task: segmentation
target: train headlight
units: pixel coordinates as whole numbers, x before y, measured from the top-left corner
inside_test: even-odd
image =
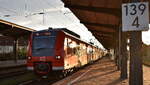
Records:
[[[61,58],[61,56],[57,56],[54,58],[59,59]]]
[[[29,55],[28,60],[31,60],[31,57]]]

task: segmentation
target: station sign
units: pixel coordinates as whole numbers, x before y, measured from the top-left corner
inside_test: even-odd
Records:
[[[149,28],[149,7],[148,2],[139,2],[135,3],[130,3],[122,4],[122,31],[147,31]]]

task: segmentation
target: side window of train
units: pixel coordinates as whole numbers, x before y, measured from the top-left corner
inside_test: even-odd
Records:
[[[76,54],[78,50],[78,46],[77,42],[73,41],[72,46],[72,52],[73,50],[72,54],[75,55],[76,55]]]
[[[67,47],[67,38],[65,38],[64,42],[64,46]]]
[[[85,51],[86,49],[86,45],[84,43],[83,48]]]
[[[67,54],[76,55],[76,54],[78,50],[76,49],[78,49],[78,45],[76,41],[69,39],[68,40],[68,45],[67,50]]]
[[[80,43],[78,42],[76,42],[76,47],[74,49],[74,55],[79,56],[80,56]]]
[[[85,44],[83,46],[83,55],[86,55],[86,52],[87,48]]]
[[[95,48],[93,48],[92,52],[95,53]]]
[[[92,48],[90,47],[87,48],[87,53],[90,54],[94,53],[93,52]]]
[[[71,54],[72,56],[72,40],[71,39],[67,39],[67,54],[70,55]]]
[[[84,47],[83,49],[84,45],[82,42],[80,45],[80,56],[83,56],[84,52]]]
[[[70,39],[68,39],[68,48],[71,48],[72,42],[72,40]]]

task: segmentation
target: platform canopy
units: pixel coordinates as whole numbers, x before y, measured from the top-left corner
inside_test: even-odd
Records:
[[[119,33],[119,27],[121,30],[121,7],[122,3],[128,3],[132,1],[130,0],[61,0],[64,2],[65,6],[66,7],[67,7],[79,18],[80,22],[84,24],[88,29],[90,31],[91,31],[94,36],[102,43],[105,48],[114,48],[116,44],[117,46],[117,41],[119,38],[117,37]],[[140,0],[143,1],[150,1],[148,0]]]
[[[29,35],[32,31],[36,31],[34,30],[33,29],[18,25],[14,23],[13,23],[0,19],[0,34],[6,36],[12,37],[15,38],[19,38],[21,36]]]

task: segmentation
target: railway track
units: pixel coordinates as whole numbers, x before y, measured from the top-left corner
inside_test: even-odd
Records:
[[[0,80],[3,79],[5,79],[11,77],[20,75],[24,74],[28,72],[26,69],[26,66],[24,65],[21,66],[9,67],[0,68]]]
[[[9,78],[15,76],[21,75],[29,72],[27,71],[18,71],[14,72],[11,72],[3,74],[0,74],[0,80],[3,79]]]
[[[52,73],[52,75],[50,75],[46,78],[39,77],[36,79],[24,82],[23,82],[20,84],[18,85],[50,85],[59,81],[69,76],[78,71],[80,70],[78,69],[77,69],[72,72],[65,74],[59,75],[59,73]],[[84,68],[79,68],[82,69]]]
[[[16,77],[23,75],[25,75],[29,73],[31,74],[30,71],[29,71],[25,68],[27,67],[23,65],[23,66],[9,67],[0,68],[0,81],[6,80],[11,78],[15,78],[16,80]],[[25,81],[19,84],[20,85],[45,85],[52,84],[57,81],[63,78],[59,76],[58,78],[57,74],[53,74],[57,76],[51,76],[45,79],[40,77],[37,77],[32,80]]]
[[[43,78],[39,77],[36,79],[24,82],[18,85],[50,85],[62,79],[62,78],[54,76],[51,76],[47,78]]]

